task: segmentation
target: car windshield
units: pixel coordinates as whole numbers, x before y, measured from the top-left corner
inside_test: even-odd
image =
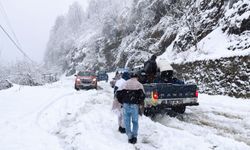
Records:
[[[120,73],[127,72],[129,72],[129,69],[127,68],[117,68],[117,70],[116,71]]]
[[[78,73],[78,76],[95,76],[95,73],[93,72],[86,72],[88,71],[84,72],[82,71]]]

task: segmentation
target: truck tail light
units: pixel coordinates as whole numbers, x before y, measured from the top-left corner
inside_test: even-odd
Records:
[[[159,95],[158,97],[158,92],[157,91],[153,91],[151,94],[152,98],[152,105],[156,105],[158,101]]]
[[[158,93],[159,92],[155,91],[153,93],[153,99],[156,99],[156,101],[159,97]]]
[[[198,90],[196,90],[195,95],[195,97],[198,97]]]

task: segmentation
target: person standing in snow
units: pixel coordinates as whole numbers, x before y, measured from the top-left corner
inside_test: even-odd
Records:
[[[112,81],[110,81],[110,84],[112,88],[114,88],[116,81],[120,79],[121,77],[121,72],[120,74],[117,70],[115,74],[115,75]]]
[[[156,60],[157,56],[156,55],[152,55],[150,59],[144,63],[144,70],[147,75],[148,81],[150,83],[152,83],[154,79],[157,72],[157,65]]]
[[[118,124],[119,126],[118,131],[122,133],[126,133],[126,131],[124,125],[122,108],[122,104],[120,103],[119,102],[116,97],[116,92],[122,89],[121,88],[121,87],[125,82],[127,80],[130,78],[129,75],[129,73],[128,72],[124,72],[123,74],[122,72],[122,77],[118,80],[117,81],[115,84],[114,89],[114,94],[115,96],[113,104],[113,108],[111,109],[116,110],[117,110],[118,116]]]
[[[143,86],[138,80],[138,74],[135,72],[134,71],[131,75],[131,79],[127,80],[122,86],[120,91],[117,91],[117,97],[120,102],[123,103],[123,114],[126,132],[126,133],[128,137],[128,142],[132,144],[134,144],[137,142],[137,138],[139,126],[138,124],[139,112],[140,106],[144,107],[144,103],[145,95]],[[131,131],[131,120],[133,126]]]

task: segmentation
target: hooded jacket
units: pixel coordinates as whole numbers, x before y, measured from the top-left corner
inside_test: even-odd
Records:
[[[154,55],[152,55],[150,59],[144,63],[144,71],[148,74],[156,74],[157,70],[156,56]]]
[[[137,104],[143,104],[145,97],[144,89],[142,84],[134,77],[128,80],[122,85],[121,90],[122,91],[117,91],[117,96],[118,100],[120,103]]]
[[[117,81],[115,84],[114,91],[115,94],[117,90],[122,90],[120,89],[121,87],[125,82],[125,81],[129,79],[130,77],[128,72],[124,72],[122,75],[122,77],[118,80]]]

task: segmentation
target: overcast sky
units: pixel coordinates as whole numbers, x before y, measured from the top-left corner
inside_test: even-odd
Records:
[[[0,23],[7,31],[12,37],[14,37],[4,17],[4,12],[3,14],[2,6],[3,6],[13,29],[22,47],[22,49],[26,52],[29,57],[37,62],[42,62],[43,58],[46,47],[46,43],[48,42],[49,34],[50,30],[54,24],[55,20],[57,16],[65,14],[67,12],[68,8],[74,1],[78,1],[85,9],[89,0],[0,0]],[[6,36],[0,28],[0,61],[10,62],[19,59],[23,58],[22,54],[15,47]]]

